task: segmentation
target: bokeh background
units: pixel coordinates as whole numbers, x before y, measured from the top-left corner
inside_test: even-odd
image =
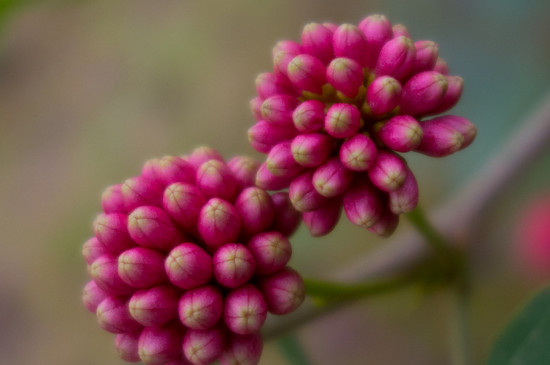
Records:
[[[440,55],[448,61],[452,72],[465,78],[465,93],[454,113],[468,117],[480,127],[477,140],[470,148],[441,161],[417,155],[409,160],[421,183],[421,203],[429,209],[445,201],[479,171],[519,127],[530,111],[550,89],[550,2],[545,0],[425,0],[415,1],[381,0],[360,1],[224,0],[192,1],[158,0],[3,1],[0,7],[0,363],[75,365],[124,364],[114,353],[113,336],[102,331],[80,302],[80,290],[88,278],[80,251],[82,243],[90,236],[93,217],[100,210],[99,195],[105,187],[137,174],[144,159],[167,154],[182,154],[201,144],[212,145],[228,156],[239,154],[257,155],[247,143],[246,130],[254,123],[247,103],[254,95],[254,76],[271,68],[271,48],[279,39],[299,39],[301,28],[309,21],[358,22],[367,14],[382,12],[394,23],[405,23],[414,39],[431,39],[439,43]],[[300,328],[297,334],[313,364],[448,364],[447,328],[448,298],[444,293],[425,295],[412,289],[384,298],[361,301]],[[522,301],[549,278],[533,277],[515,259],[514,225],[524,204],[550,189],[550,148],[483,218],[484,236],[475,246],[472,327],[476,364],[484,361],[496,334]],[[366,232],[345,222],[327,237],[313,240],[303,228],[295,235],[293,265],[307,276],[328,278],[352,259],[385,244]],[[261,364],[288,364],[275,341],[266,344]]]

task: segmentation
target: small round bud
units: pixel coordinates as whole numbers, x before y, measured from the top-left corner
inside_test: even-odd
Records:
[[[235,243],[228,243],[219,248],[213,255],[213,268],[214,276],[217,282],[222,285],[229,288],[235,288],[240,286],[249,281],[254,273],[256,263],[253,256],[250,252],[244,245]]]
[[[416,179],[413,173],[408,168],[408,172],[404,182],[400,188],[389,193],[389,202],[390,210],[395,214],[409,213],[417,207],[418,201],[418,187]]]
[[[323,128],[325,115],[324,111],[325,107],[325,104],[319,101],[315,100],[306,100],[296,107],[293,113],[293,119],[294,125],[298,131],[307,133],[318,132]]]
[[[105,213],[127,213],[122,194],[121,190],[122,184],[117,184],[106,188],[102,194],[101,198],[101,202],[102,208]]]
[[[286,192],[278,192],[271,196],[275,212],[275,217],[271,229],[279,232],[288,237],[292,235],[296,231],[301,219],[301,214],[293,206]]]
[[[373,69],[377,62],[380,51],[384,44],[393,37],[392,27],[391,24],[384,15],[375,14],[367,17],[360,22],[358,27],[364,33],[367,44],[366,61],[365,66],[371,69]]]
[[[356,96],[363,81],[363,71],[360,64],[352,59],[343,57],[332,60],[327,69],[327,80],[335,89],[341,92],[347,97],[352,98]]]
[[[139,338],[138,345],[138,351],[140,359],[147,365],[163,365],[171,361],[174,361],[180,359],[182,355],[182,332],[179,326],[171,324],[163,327],[146,327],[142,332]]]
[[[438,46],[435,42],[426,40],[422,40],[414,43],[416,51],[415,59],[412,72],[415,74],[421,72],[425,71],[432,70],[435,65],[438,58]]]
[[[342,24],[335,30],[333,37],[333,43],[334,53],[336,57],[345,57],[353,60],[360,65],[366,65],[367,62],[366,57],[368,53],[368,44],[364,34],[358,27],[350,24]]]
[[[242,229],[245,234],[249,236],[263,231],[271,225],[273,221],[275,212],[271,198],[264,190],[256,187],[248,187],[241,192],[235,202],[235,206],[241,218]]]
[[[344,195],[343,204],[344,210],[348,219],[354,224],[361,227],[368,228],[375,224],[380,217],[382,211],[382,207],[378,191],[364,177],[356,180]]]
[[[358,134],[343,143],[339,151],[339,158],[343,165],[347,168],[354,171],[366,171],[372,166],[377,156],[377,148],[373,141],[368,137],[362,134]]]
[[[303,280],[299,274],[289,266],[267,277],[263,277],[260,281],[260,289],[264,296],[267,306],[269,312],[279,315],[287,314],[295,310],[301,305],[305,298],[305,288]]]
[[[380,76],[373,81],[367,88],[367,102],[373,115],[382,115],[391,111],[397,106],[398,106],[401,100],[401,96],[402,88],[400,82],[389,76]]]
[[[274,273],[287,265],[292,253],[292,248],[287,238],[282,233],[275,231],[268,232],[262,232],[251,238],[248,244],[248,248],[254,257],[256,264],[256,273],[261,275]]]
[[[259,362],[263,347],[262,337],[260,333],[252,333],[254,334],[244,335],[230,334],[227,345],[224,351],[219,358],[221,365],[257,365]]]
[[[130,316],[127,300],[116,297],[107,297],[98,305],[96,313],[99,324],[104,330],[113,333],[119,333],[132,332],[140,330],[142,326]]]
[[[294,177],[302,171],[303,167],[297,163],[293,156],[292,150],[291,149],[292,141],[286,141],[278,144],[272,148],[267,157],[266,162],[266,167],[273,175],[283,177]]]
[[[436,108],[429,113],[433,114],[437,114],[445,112],[455,106],[459,100],[462,94],[464,83],[463,79],[458,76],[446,76],[448,84],[447,90],[443,98]]]
[[[204,205],[199,214],[198,229],[201,237],[208,247],[215,248],[221,246],[222,244],[235,241],[239,234],[241,226],[241,220],[235,207],[226,201],[218,198],[212,198]]]
[[[299,103],[296,97],[288,95],[274,95],[265,100],[262,104],[261,111],[262,116],[265,121],[272,124],[282,126],[286,126],[292,123],[292,114]]]
[[[399,221],[399,215],[395,214],[388,210],[384,210],[378,220],[375,224],[368,228],[369,231],[381,237],[387,237],[391,235],[396,229],[398,225]]]
[[[280,190],[286,188],[289,184],[293,177],[291,176],[284,177],[278,176],[273,175],[269,170],[266,165],[266,163],[262,163],[256,175],[256,179],[255,183],[259,188],[267,190]]]
[[[392,28],[393,36],[394,38],[401,37],[405,37],[410,38],[410,34],[405,26],[401,24],[394,24]]]
[[[172,156],[165,156],[152,163],[152,172],[155,178],[163,187],[173,183],[178,182],[193,183],[195,180],[195,168],[188,162],[180,157]]]
[[[204,163],[211,160],[216,160],[221,162],[225,162],[222,156],[214,149],[208,146],[201,146],[196,148],[186,160],[197,170]]]
[[[265,321],[267,314],[266,304],[260,291],[253,284],[248,284],[231,291],[226,297],[223,317],[226,325],[233,333],[242,334],[251,334],[259,331]]]
[[[293,41],[284,40],[278,42],[275,46],[272,51],[273,58],[274,70],[277,73],[285,75],[287,74],[288,65],[293,58],[303,52],[301,45]]]
[[[222,315],[223,307],[223,297],[218,287],[210,285],[200,287],[186,291],[180,299],[178,307],[179,317],[182,324],[191,329],[203,330],[211,328],[218,322]]]
[[[442,122],[457,131],[463,136],[463,140],[461,144],[460,149],[461,150],[465,148],[471,144],[475,138],[477,134],[477,127],[467,119],[459,116],[447,115],[439,118]]]
[[[196,185],[206,197],[217,197],[228,200],[232,200],[235,196],[237,192],[237,183],[231,171],[224,162],[216,160],[209,160],[201,165],[198,170],[197,173]]]
[[[331,138],[324,134],[314,133],[312,134],[304,134],[296,136],[292,142],[291,147],[292,155],[297,163],[305,167],[315,167],[320,165],[328,159],[332,151],[333,142]]]
[[[400,36],[385,43],[380,52],[377,62],[375,70],[377,76],[387,75],[399,80],[403,80],[411,73],[415,58],[415,48],[411,39],[404,36]]]
[[[175,222],[186,230],[191,232],[195,232],[200,211],[206,202],[206,199],[204,195],[198,188],[193,185],[184,183],[175,183],[168,186],[164,192],[163,203],[163,208]]]
[[[320,237],[329,234],[334,228],[338,222],[341,214],[342,203],[340,199],[336,199],[319,208],[318,209],[303,213],[303,217],[304,223],[313,237]]]
[[[236,156],[230,160],[227,164],[232,173],[236,180],[239,189],[244,189],[248,187],[253,186],[255,181],[255,177],[260,165],[258,161],[246,156]]]
[[[185,334],[183,342],[183,351],[186,358],[194,365],[207,365],[213,363],[221,354],[225,346],[225,331],[220,327],[215,327],[215,328],[204,330],[190,330]]]
[[[130,362],[137,362],[141,360],[138,353],[138,341],[141,333],[139,330],[138,332],[128,333],[121,333],[116,335],[115,340],[115,348],[119,357],[124,360]]]
[[[105,291],[111,294],[118,295],[125,295],[134,291],[134,289],[122,280],[118,273],[118,264],[117,257],[111,254],[104,254],[95,260],[90,267],[90,274],[98,286]]]
[[[433,71],[438,72],[444,75],[448,75],[449,73],[449,69],[447,63],[440,57],[438,57],[435,65],[434,66]]]
[[[137,288],[147,288],[160,283],[166,281],[167,279],[164,269],[164,262],[165,256],[159,252],[154,250],[142,247],[136,247],[123,252],[118,258],[118,273],[121,279],[130,286]]]
[[[177,312],[179,296],[174,287],[170,285],[163,285],[139,291],[133,294],[128,304],[130,315],[138,322],[144,326],[151,326],[155,327],[164,325],[173,319],[177,317]]]
[[[94,233],[98,240],[110,251],[114,253],[118,253],[132,247],[134,244],[128,232],[127,226],[128,216],[124,214],[116,213],[112,213],[108,214],[99,214],[93,222],[93,227]]]
[[[421,142],[423,135],[422,127],[416,119],[410,116],[404,115],[399,115],[392,118],[383,124],[381,128],[377,131],[377,135],[382,142],[388,147],[397,152],[408,152],[415,149]]]
[[[266,99],[272,96],[281,94],[288,95],[294,95],[295,91],[289,81],[284,75],[271,73],[263,73],[258,75],[255,81],[256,90],[260,98]]]
[[[351,182],[354,175],[353,171],[346,169],[344,165],[340,161],[338,157],[333,157],[315,170],[312,179],[313,184],[318,193],[328,198],[337,196],[343,193],[347,189]]]
[[[421,124],[423,132],[423,137],[421,142],[414,151],[434,157],[443,157],[452,154],[461,149],[465,139],[464,135],[448,123],[446,116],[424,121]]]
[[[444,97],[447,90],[448,84],[446,77],[443,75],[433,71],[425,71],[414,76],[409,79],[403,88],[401,103],[401,113],[411,115],[423,115],[428,113],[435,109],[440,104]]]
[[[182,240],[181,235],[176,227],[166,212],[160,208],[152,206],[142,206],[134,210],[128,217],[128,230],[132,239],[141,246],[165,251],[169,250]]]
[[[322,62],[310,55],[302,54],[293,58],[288,65],[287,75],[295,87],[317,94],[322,94],[322,87],[326,82],[326,69]]]
[[[249,106],[252,113],[256,121],[260,121],[262,119],[261,112],[261,104],[263,103],[263,99],[259,98],[260,97],[256,97],[252,99],[251,99],[249,103]]]
[[[129,213],[139,206],[161,206],[163,190],[162,186],[153,180],[138,176],[126,180],[121,187],[121,191],[126,209]]]
[[[169,254],[165,262],[165,270],[170,281],[175,285],[184,289],[190,289],[204,284],[208,282],[212,276],[212,258],[202,248],[192,243],[184,243],[175,247]]]
[[[82,248],[82,254],[87,264],[90,265],[100,256],[110,252],[105,246],[102,242],[95,237],[92,237],[85,242]]]
[[[98,306],[105,298],[109,296],[109,293],[99,287],[94,280],[90,280],[85,286],[83,290],[82,300],[87,309],[91,312],[95,314]]]
[[[392,152],[379,151],[377,159],[372,167],[368,171],[368,175],[373,185],[383,191],[389,192],[398,189],[403,184],[407,174],[407,167],[401,158]]]
[[[319,194],[312,183],[313,175],[313,171],[309,171],[295,178],[289,186],[289,198],[296,209],[302,212],[310,211],[319,208],[327,202],[327,198]]]
[[[353,136],[359,130],[361,123],[361,116],[359,110],[354,105],[343,103],[339,103],[331,106],[327,112],[325,119],[325,129],[328,134],[336,138],[347,138]]]
[[[318,23],[310,23],[305,26],[301,36],[302,46],[307,53],[315,57],[325,64],[329,62],[334,56],[333,48],[332,46],[333,32],[327,27]]]

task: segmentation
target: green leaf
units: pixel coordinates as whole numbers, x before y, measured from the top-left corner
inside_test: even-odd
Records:
[[[487,365],[533,365],[550,364],[550,286],[539,292],[507,326],[496,342],[488,361]]]

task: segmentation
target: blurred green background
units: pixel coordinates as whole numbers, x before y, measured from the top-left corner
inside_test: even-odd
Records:
[[[465,78],[465,90],[461,103],[452,112],[470,118],[479,128],[478,138],[470,148],[441,161],[415,155],[408,158],[420,181],[422,205],[430,208],[444,201],[468,181],[513,133],[550,88],[550,0],[295,1],[213,0],[202,1],[148,0],[10,1],[0,1],[0,233],[0,364],[120,365],[112,344],[113,336],[102,331],[80,302],[80,290],[88,278],[80,251],[82,243],[91,235],[91,221],[100,208],[99,197],[105,187],[137,174],[144,159],[167,154],[183,154],[200,144],[213,145],[228,157],[239,153],[258,156],[247,143],[246,130],[254,123],[247,102],[255,95],[254,76],[271,68],[271,47],[280,39],[298,40],[302,27],[309,21],[358,22],[366,15],[377,12],[386,14],[391,22],[406,24],[414,40],[430,39],[439,43],[440,55],[447,60],[452,72]],[[384,298],[362,301],[301,328],[297,333],[313,364],[410,364],[439,365],[448,363],[447,326],[448,298],[443,294],[425,296],[412,290]],[[486,357],[495,335],[528,293],[545,282],[543,278],[531,278],[514,260],[513,225],[523,204],[550,186],[550,150],[508,191],[484,219],[483,239],[474,248],[475,283],[472,310],[474,356],[480,364]],[[303,228],[295,235],[293,265],[307,276],[327,278],[355,257],[385,244],[365,231],[344,222],[328,237],[313,240]],[[266,344],[261,364],[286,364],[275,343]]]

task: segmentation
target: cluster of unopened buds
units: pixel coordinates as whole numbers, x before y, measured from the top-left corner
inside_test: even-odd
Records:
[[[266,162],[259,168],[255,185],[268,190],[279,190],[287,188],[294,207],[303,213],[304,222],[314,236],[325,235],[333,229],[340,218],[342,207],[351,222],[381,236],[390,235],[397,227],[399,214],[412,211],[418,203],[418,188],[416,180],[403,157],[397,153],[413,151],[436,157],[447,156],[468,146],[474,139],[477,131],[475,126],[463,117],[448,115],[426,118],[446,112],[458,102],[463,89],[463,78],[449,75],[447,64],[439,57],[437,43],[424,40],[413,42],[404,26],[391,24],[383,15],[372,15],[361,21],[358,26],[310,23],[304,27],[300,43],[287,40],[278,42],[273,50],[274,72],[260,74],[256,79],[257,97],[250,102],[257,123],[248,130],[249,142],[257,151],[267,154]]]
[[[83,300],[87,308],[96,315],[102,329],[116,334],[115,346],[121,358],[131,362],[141,361],[151,365],[204,365],[219,361],[223,365],[253,365],[258,363],[262,348],[261,328],[268,312],[279,315],[286,314],[296,309],[305,298],[304,283],[299,274],[287,266],[292,250],[287,237],[295,231],[301,216],[291,205],[287,193],[281,192],[271,195],[253,184],[259,164],[248,157],[236,157],[226,163],[216,151],[202,146],[187,157],[165,157],[148,161],[140,175],[108,188],[102,195],[102,211],[93,222],[94,236],[84,244],[83,251],[92,280],[85,286]]]

